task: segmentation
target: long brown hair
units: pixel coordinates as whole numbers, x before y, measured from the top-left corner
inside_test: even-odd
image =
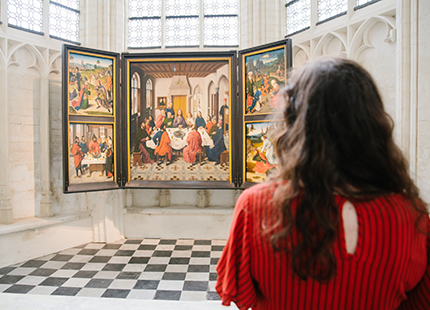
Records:
[[[383,103],[373,80],[368,72],[355,62],[346,59],[325,57],[309,62],[296,72],[280,95],[279,105],[286,123],[285,129],[278,133],[275,138],[276,153],[279,161],[279,174],[271,180],[279,183],[272,200],[279,216],[270,228],[271,234],[270,241],[275,250],[286,250],[292,253],[292,270],[302,279],[310,277],[319,281],[327,281],[333,277],[336,269],[336,262],[333,250],[340,215],[335,200],[336,193],[352,199],[364,199],[394,193],[400,193],[411,202],[412,206],[422,214],[428,214],[424,203],[419,197],[419,191],[409,176],[407,163],[400,150],[394,143],[392,135],[394,125],[392,119],[384,110]],[[295,228],[298,242],[292,246],[283,246],[284,242]],[[297,198],[297,209],[292,210],[292,200]]]

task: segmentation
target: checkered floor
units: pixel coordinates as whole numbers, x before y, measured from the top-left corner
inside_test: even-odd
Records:
[[[159,239],[129,239],[111,243],[91,243],[25,262],[0,269],[0,292],[9,293],[49,295],[82,296],[92,297],[191,301],[220,300],[214,289],[217,276],[215,268],[221,254],[226,241],[222,240]]]

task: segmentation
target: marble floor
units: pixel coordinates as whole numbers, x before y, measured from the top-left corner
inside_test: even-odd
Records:
[[[219,297],[214,290],[217,275],[215,269],[226,240],[162,239],[128,239],[112,243],[90,243],[10,266],[0,268],[0,309],[100,309],[152,309],[222,309]]]

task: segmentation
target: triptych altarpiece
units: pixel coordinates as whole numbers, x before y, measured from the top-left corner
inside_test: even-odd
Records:
[[[240,51],[219,52],[161,53],[126,53],[120,54],[68,45],[63,45],[63,110],[64,192],[68,193],[123,188],[156,188],[213,189],[244,188],[264,181],[270,173],[277,169],[277,162],[272,141],[275,131],[282,130],[283,122],[278,117],[275,103],[279,90],[287,83],[287,73],[291,67],[291,41],[288,39]]]

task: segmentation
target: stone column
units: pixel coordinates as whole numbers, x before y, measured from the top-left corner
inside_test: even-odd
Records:
[[[0,79],[3,83],[0,83],[0,134],[0,155],[0,224],[13,224],[13,212],[10,199],[10,190],[9,183],[10,185],[9,166],[9,142],[8,121],[7,80],[7,74],[5,60],[0,58]],[[1,54],[0,57],[4,57]]]
[[[40,133],[40,169],[41,193],[40,216],[45,217],[54,216],[52,200],[52,194],[50,186],[51,181],[50,178],[50,170],[51,166],[50,159],[50,120],[49,97],[49,80],[46,72],[45,71],[40,80],[40,123],[39,127]]]

